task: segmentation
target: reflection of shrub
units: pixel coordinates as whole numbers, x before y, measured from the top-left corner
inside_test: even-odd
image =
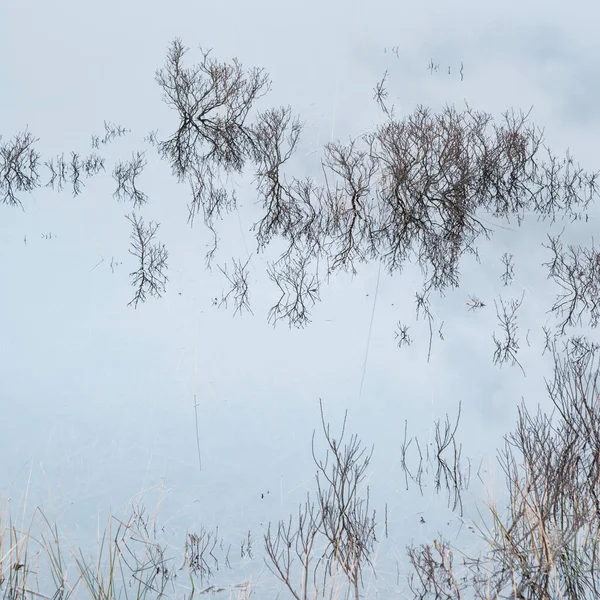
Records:
[[[64,531],[58,531],[57,521],[50,518],[44,510],[36,508],[27,527],[17,527],[4,509],[0,518],[0,590],[2,598],[9,599],[32,597],[63,599],[79,595],[81,585],[89,597],[96,599],[116,598],[123,589],[135,590],[135,598],[142,599],[161,596],[175,576],[173,569],[165,555],[163,546],[156,541],[156,522],[149,520],[142,505],[132,505],[126,520],[111,515],[101,539],[98,540],[98,555],[93,559],[86,557],[82,551],[70,548],[65,552]],[[68,575],[74,569],[75,577]]]

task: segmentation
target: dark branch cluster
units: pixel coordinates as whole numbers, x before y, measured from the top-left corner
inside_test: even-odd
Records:
[[[223,267],[219,266],[219,270],[223,273],[230,285],[229,291],[223,294],[219,306],[223,305],[227,308],[228,302],[232,297],[235,309],[234,315],[245,310],[252,313],[249,302],[248,265],[251,259],[250,257],[244,264],[235,258],[232,260],[233,268],[230,274],[227,265]]]
[[[228,548],[225,557],[219,561],[219,555],[224,552],[223,538],[219,535],[218,527],[214,530],[210,530],[202,526],[197,533],[186,533],[184,561],[188,568],[191,575],[198,577],[201,584],[210,581],[221,568],[222,564],[230,568],[229,555],[230,548]]]
[[[553,256],[544,266],[548,267],[549,275],[558,285],[560,289],[557,295],[555,302],[550,310],[559,317],[558,331],[563,335],[567,326],[582,325],[584,315],[587,315],[588,325],[593,328],[597,328],[600,317],[600,251],[595,247],[593,239],[590,247],[569,245],[565,248],[559,237],[548,236],[549,244],[544,246],[552,252]]]
[[[98,149],[100,146],[100,144],[104,145],[108,144],[117,138],[125,136],[130,131],[123,127],[110,122],[104,121],[104,128],[105,132],[102,138],[98,135],[92,135],[92,139],[91,142],[92,148]]]
[[[44,162],[44,166],[50,171],[50,177],[46,186],[61,193],[67,183],[71,185],[72,189],[72,193],[74,197],[81,193],[83,184],[82,177],[90,178],[105,170],[105,159],[93,153],[82,159],[76,152],[71,152],[70,160],[65,159],[64,154],[48,160]]]
[[[199,171],[204,170],[203,177],[215,178],[220,170],[240,173],[248,157],[256,155],[255,141],[245,121],[254,102],[268,91],[270,81],[262,69],[255,68],[246,72],[236,58],[232,64],[218,62],[210,56],[210,51],[202,51],[203,60],[192,67],[184,67],[183,58],[187,50],[180,40],[175,40],[169,48],[165,67],[157,71],[156,79],[163,91],[163,98],[167,105],[177,111],[179,120],[177,131],[168,139],[157,143],[158,151],[171,165],[174,174],[180,181],[189,180],[195,198],[190,211],[190,219],[200,208],[205,196],[196,192]]]
[[[138,261],[138,268],[130,274],[132,284],[135,290],[134,297],[128,304],[136,307],[140,301],[145,302],[148,294],[159,299],[165,291],[168,278],[166,274],[167,266],[168,252],[163,244],[154,241],[159,225],[153,222],[145,224],[143,219],[134,214],[126,216],[133,228],[130,238],[132,247],[129,251]]]
[[[600,536],[600,473],[599,346],[580,338],[565,341],[562,356],[555,342],[552,347],[555,365],[553,381],[547,382],[548,393],[556,410],[555,418],[538,411],[532,416],[525,407],[521,407],[516,431],[508,436],[500,460],[505,472],[510,496],[510,510],[501,527],[496,528],[490,542],[495,553],[503,554],[504,582],[511,578],[511,571],[517,574],[518,587],[522,598],[596,598],[600,593],[600,583],[596,566]]]
[[[395,333],[395,337],[397,340],[397,344],[399,348],[405,345],[409,346],[413,342],[408,332],[410,328],[408,325],[404,325],[398,320],[397,327]]]
[[[493,334],[493,340],[496,347],[493,358],[494,364],[498,364],[501,366],[506,362],[510,361],[512,365],[518,365],[525,376],[525,371],[517,358],[519,347],[519,340],[517,336],[518,328],[517,317],[516,313],[523,303],[524,295],[524,291],[520,299],[514,299],[507,303],[500,297],[500,308],[494,299],[494,303],[499,324],[503,337],[501,338],[496,337],[496,333]]]
[[[434,441],[424,444],[420,442],[418,437],[408,438],[408,422],[405,421],[404,438],[401,447],[400,460],[405,480],[406,489],[409,490],[409,480],[417,485],[421,494],[426,484],[424,476],[430,476],[433,480],[434,488],[437,494],[444,489],[448,497],[448,507],[462,515],[463,511],[462,492],[468,488],[470,480],[470,462],[463,463],[462,456],[462,445],[457,442],[456,437],[461,415],[461,404],[459,403],[458,412],[455,424],[451,423],[447,414],[443,426],[439,419],[434,422]],[[411,445],[415,450],[419,460],[416,467],[410,468],[408,455]]]
[[[39,186],[39,175],[38,171],[41,156],[34,148],[34,144],[38,141],[29,131],[15,135],[13,139],[7,142],[2,142],[2,136],[0,136],[0,200],[6,204],[13,206],[22,206],[21,202],[16,195],[21,192],[30,192]]]
[[[163,140],[153,130],[146,139],[170,165],[175,178],[190,185],[189,221],[200,213],[213,238],[206,257],[209,268],[220,241],[217,221],[238,207],[229,179],[251,169],[261,212],[253,227],[258,253],[275,244],[284,249],[275,261],[269,263],[268,274],[279,290],[279,299],[269,312],[269,320],[300,327],[310,322],[310,311],[320,296],[319,266],[326,279],[340,271],[355,273],[361,264],[381,260],[390,274],[401,273],[407,261],[419,264],[424,278],[421,298],[427,299],[432,290],[442,293],[459,285],[461,260],[466,253],[478,256],[477,240],[492,234],[479,214],[486,211],[498,219],[516,219],[519,225],[527,212],[552,221],[559,217],[581,219],[597,192],[597,173],[585,173],[568,153],[559,159],[543,144],[543,132],[529,123],[527,114],[506,111],[498,123],[490,115],[467,106],[462,110],[447,106],[437,113],[422,105],[401,119],[387,103],[386,72],[374,90],[374,98],[387,119],[373,130],[345,143],[338,141],[325,145],[321,181],[285,174],[298,147],[303,124],[289,107],[254,109],[272,86],[268,75],[260,68],[246,68],[236,59],[223,63],[202,49],[199,63],[187,64],[184,44],[177,38],[168,48],[165,65],[155,73],[166,105],[178,115],[175,130]],[[32,190],[39,184],[40,155],[33,148],[36,140],[27,132],[0,146],[0,196],[7,204],[20,204],[17,193]],[[82,175],[89,177],[104,169],[104,159],[92,154],[86,160],[72,152],[70,160],[60,156],[44,163],[50,172],[48,185],[61,190],[68,181],[75,196],[81,191]],[[567,310],[567,322],[574,321],[582,306],[594,316],[594,279],[569,272],[570,266],[557,260],[553,275],[571,288],[577,286],[575,297],[569,292],[554,311]],[[145,153],[137,151],[129,161],[118,161],[113,171],[116,199],[131,201],[136,209],[149,200],[137,183],[146,163]],[[103,136],[92,137],[96,148],[128,133],[124,127],[105,121]],[[511,254],[501,258],[505,267],[502,281],[506,286],[514,276]],[[429,311],[430,353],[433,314]]]
[[[279,289],[280,295],[277,301],[269,311],[268,320],[274,325],[281,319],[287,320],[289,324],[293,324],[298,327],[302,327],[310,322],[310,309],[319,299],[320,280],[318,270],[312,271],[309,258],[305,256],[295,256],[288,260],[269,265],[267,273]]]
[[[549,343],[554,356],[554,379],[547,383],[547,390],[555,410],[550,416],[539,409],[532,415],[523,403],[520,409],[516,430],[505,437],[505,445],[497,457],[504,472],[509,500],[505,511],[490,503],[491,523],[478,529],[486,545],[479,555],[469,556],[440,537],[431,544],[412,545],[407,549],[411,568],[407,580],[415,598],[476,598],[482,600],[493,598],[509,598],[531,600],[562,598],[570,600],[591,599],[600,597],[600,579],[597,567],[600,538],[600,345],[575,337],[565,342],[562,354],[558,351],[556,339]],[[446,427],[446,435],[436,439],[438,445],[454,438],[455,428]],[[421,463],[413,479],[420,483],[423,472]],[[453,558],[458,551],[463,557],[459,565]],[[445,485],[451,489],[451,477]]]
[[[514,268],[513,255],[509,253],[504,253],[500,259],[505,269],[503,273],[500,277],[502,281],[504,286],[508,286],[512,282],[514,278]]]

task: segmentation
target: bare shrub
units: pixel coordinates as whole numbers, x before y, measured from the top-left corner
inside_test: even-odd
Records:
[[[439,419],[434,422],[434,439],[426,444],[421,443],[418,437],[408,437],[408,422],[405,421],[404,435],[400,452],[400,461],[405,481],[406,490],[409,490],[409,480],[416,484],[423,496],[423,488],[427,486],[424,476],[431,478],[435,492],[440,493],[443,489],[447,495],[448,507],[462,516],[463,512],[463,506],[462,493],[469,487],[471,466],[469,460],[463,461],[462,456],[462,444],[457,442],[456,437],[461,415],[461,404],[459,403],[456,421],[452,425],[447,414],[443,426]],[[413,444],[418,457],[417,468],[410,466],[408,454],[410,449]]]
[[[98,149],[101,145],[106,145],[118,138],[124,136],[131,131],[123,127],[110,122],[104,121],[104,135],[101,139],[99,135],[92,135],[91,142],[92,148]]]
[[[34,149],[34,145],[38,140],[30,133],[26,131],[16,134],[13,139],[7,142],[0,143],[0,198],[6,204],[13,206],[23,206],[16,194],[22,192],[30,192],[39,186],[39,176],[38,169],[40,164],[41,154]]]
[[[506,362],[510,361],[512,365],[518,365],[525,376],[525,372],[517,357],[519,349],[519,340],[517,336],[518,328],[516,313],[522,304],[525,292],[524,291],[520,299],[512,300],[508,304],[500,297],[500,309],[494,299],[494,303],[500,328],[504,338],[497,338],[495,332],[493,335],[493,340],[496,346],[493,358],[493,362],[501,366]]]
[[[232,273],[229,273],[227,265],[223,267],[219,266],[219,270],[223,273],[230,285],[227,293],[223,293],[219,306],[224,306],[227,308],[228,302],[232,297],[234,305],[234,315],[241,313],[245,310],[252,313],[250,306],[248,294],[249,294],[249,286],[248,279],[249,273],[247,268],[251,258],[249,257],[247,261],[243,264],[240,260],[232,259],[233,266]]]
[[[165,287],[168,280],[166,273],[167,266],[168,252],[162,243],[153,243],[159,225],[151,221],[147,226],[142,218],[134,215],[125,215],[134,228],[131,234],[131,245],[130,254],[139,261],[137,269],[130,273],[132,285],[135,289],[134,297],[128,304],[137,307],[138,303],[146,300],[147,294],[160,298],[165,291]]]
[[[72,152],[70,161],[66,161],[63,154],[44,162],[44,166],[50,171],[50,177],[46,186],[58,191],[62,191],[66,183],[70,183],[72,188],[72,195],[75,197],[81,193],[83,185],[82,176],[89,178],[97,174],[105,169],[103,158],[94,153],[89,155],[84,159],[80,157],[78,153]]]
[[[268,275],[274,280],[282,280],[285,290],[294,290],[293,311],[281,306],[281,299],[269,312],[273,323],[283,318],[291,325],[303,327],[309,320],[310,306],[315,302],[314,287],[292,282],[291,277],[305,278],[306,270],[298,267],[298,256],[303,264],[327,264],[327,278],[340,269],[355,273],[358,265],[373,260],[382,260],[390,273],[401,271],[406,260],[417,261],[426,280],[421,295],[425,299],[430,291],[459,286],[459,261],[465,253],[477,254],[476,240],[492,232],[477,215],[485,209],[498,218],[522,220],[527,211],[552,220],[558,217],[580,218],[597,192],[596,175],[583,172],[568,155],[561,161],[543,144],[542,133],[528,122],[528,114],[507,111],[498,125],[489,114],[475,111],[467,105],[463,112],[447,106],[437,115],[422,105],[404,119],[395,118],[393,108],[387,107],[386,73],[375,89],[375,98],[388,119],[373,132],[344,143],[327,143],[322,162],[323,184],[284,177],[283,170],[297,147],[302,126],[289,107],[261,111],[252,123],[247,120],[253,104],[269,90],[270,82],[260,68],[245,72],[237,61],[227,64],[211,59],[205,51],[200,65],[183,67],[184,47],[178,39],[170,47],[165,68],[158,71],[157,79],[163,90],[165,101],[179,113],[179,128],[168,140],[156,143],[162,157],[168,159],[178,179],[191,181],[193,198],[190,216],[203,209],[205,221],[214,234],[214,253],[218,239],[214,218],[237,207],[234,199],[224,187],[216,184],[220,172],[239,173],[246,164],[253,164],[258,195],[264,212],[254,227],[258,251],[263,251],[276,239],[287,246]],[[512,263],[505,257],[505,284],[512,278]],[[546,151],[546,161],[539,158],[542,149]]]
[[[274,324],[282,320],[290,326],[303,327],[310,321],[310,310],[320,298],[319,266],[327,279],[340,271],[356,273],[359,266],[374,260],[382,262],[390,274],[401,273],[407,261],[420,266],[424,280],[419,296],[424,309],[433,290],[441,293],[459,286],[461,259],[467,254],[477,255],[480,237],[489,238],[492,231],[480,214],[489,211],[497,218],[522,222],[527,212],[552,221],[558,218],[581,219],[597,193],[597,173],[584,172],[567,151],[565,158],[557,158],[544,143],[543,132],[529,122],[529,113],[506,111],[497,123],[491,115],[466,106],[462,111],[448,105],[437,113],[422,105],[402,118],[387,103],[387,71],[374,89],[374,98],[387,119],[372,131],[349,140],[330,142],[324,147],[321,182],[285,174],[298,147],[303,124],[289,106],[254,110],[272,84],[262,68],[245,69],[238,60],[220,61],[201,48],[200,62],[186,64],[187,47],[177,38],[168,47],[165,64],[155,74],[164,102],[178,115],[174,130],[162,140],[154,130],[145,138],[169,164],[176,179],[190,185],[189,222],[200,213],[212,236],[205,260],[210,268],[219,243],[218,220],[239,206],[229,180],[251,168],[261,213],[252,228],[259,253],[275,243],[285,249],[274,261],[268,261],[267,274],[276,284],[280,295],[266,317]],[[0,196],[5,203],[19,206],[18,193],[31,191],[39,185],[40,154],[34,150],[35,138],[25,131],[0,147]],[[586,309],[595,323],[595,280],[587,263],[596,260],[585,255],[578,266],[558,257],[553,263],[552,275],[566,291],[552,309],[570,325]],[[92,154],[86,160],[72,152],[70,161],[61,155],[44,163],[51,173],[47,184],[60,190],[68,180],[75,196],[80,193],[83,173],[87,178],[105,168],[102,158]],[[141,151],[129,161],[119,161],[113,172],[118,200],[131,199],[136,209],[148,199],[135,182],[147,161]],[[105,121],[105,134],[92,136],[94,149],[126,134],[126,128]],[[503,281],[507,285],[514,275],[511,255],[505,255]],[[431,311],[424,311],[430,330],[428,357],[431,353],[433,318]]]
[[[433,551],[428,545],[410,546],[408,555],[414,571],[409,576],[409,584],[416,598],[458,598],[546,600],[557,598],[572,600],[599,598],[600,580],[597,567],[600,539],[600,345],[591,343],[583,338],[572,338],[564,343],[563,356],[558,351],[556,341],[550,342],[555,364],[553,381],[547,382],[547,390],[556,411],[550,416],[539,410],[532,415],[524,404],[520,407],[516,430],[505,437],[505,447],[499,452],[498,461],[504,471],[508,500],[505,510],[490,503],[491,526],[478,526],[486,546],[479,555],[470,558],[459,548],[452,548],[445,542],[437,542]],[[452,553],[463,555],[461,565],[453,566]]]
[[[587,316],[587,324],[593,328],[597,328],[600,317],[600,251],[595,247],[593,238],[591,247],[568,245],[566,249],[560,240],[562,233],[554,237],[548,235],[549,244],[544,246],[553,253],[552,259],[543,265],[548,267],[549,275],[558,285],[560,289],[551,310],[560,319],[557,328],[561,335],[565,333],[566,328],[583,324],[583,316]]]
[[[135,209],[146,203],[148,199],[147,195],[138,188],[137,183],[137,179],[141,174],[147,164],[145,157],[145,152],[136,152],[130,161],[119,161],[116,165],[113,171],[113,177],[117,183],[117,188],[113,195],[117,200],[122,201],[128,200],[132,201]]]

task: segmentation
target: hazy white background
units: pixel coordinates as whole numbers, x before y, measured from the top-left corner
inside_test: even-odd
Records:
[[[257,218],[250,176],[237,182],[242,207],[221,224],[221,249],[212,272],[203,270],[208,233],[199,220],[192,230],[187,224],[188,187],[177,185],[151,147],[141,183],[151,202],[139,213],[162,224],[158,236],[170,252],[167,296],[132,309],[128,273],[135,267],[128,253],[130,225],[123,215],[133,210],[113,199],[112,165],[147,147],[143,139],[154,128],[165,138],[176,126],[176,116],[163,103],[153,73],[163,65],[168,45],[176,35],[190,48],[189,65],[201,59],[196,47],[212,48],[218,60],[239,59],[245,67],[262,66],[272,75],[272,90],[257,107],[288,105],[307,122],[292,174],[320,176],[320,148],[333,138],[345,141],[372,128],[380,119],[372,89],[387,69],[389,93],[398,116],[408,115],[420,103],[438,110],[448,103],[491,112],[498,120],[507,108],[528,111],[557,155],[569,149],[585,169],[597,170],[599,50],[596,34],[600,12],[592,2],[412,3],[357,0],[324,2],[120,2],[84,3],[64,0],[56,2],[4,2],[0,8],[0,132],[6,140],[26,128],[41,139],[37,146],[45,158],[72,151],[88,154],[91,134],[103,134],[104,119],[128,127],[132,133],[99,150],[107,159],[107,172],[93,178],[78,198],[42,189],[22,198],[24,211],[0,205],[0,489],[18,503],[31,477],[29,502],[48,504],[52,493],[77,544],[93,543],[97,526],[111,510],[120,513],[133,495],[166,479],[159,520],[180,548],[186,529],[218,525],[235,558],[250,528],[258,558],[267,521],[286,517],[314,484],[310,439],[319,422],[319,397],[334,427],[349,409],[348,429],[376,447],[369,475],[373,507],[389,506],[390,535],[378,560],[383,571],[403,555],[407,542],[432,540],[440,530],[454,540],[458,522],[445,508],[444,498],[405,490],[398,457],[407,418],[410,432],[428,441],[433,420],[464,409],[458,436],[475,471],[493,466],[495,450],[513,425],[521,396],[529,406],[548,405],[542,377],[551,375],[549,355],[542,357],[542,331],[555,291],[541,265],[550,255],[541,245],[549,228],[532,220],[520,229],[501,221],[491,242],[480,241],[481,265],[469,259],[463,263],[462,288],[434,301],[436,329],[443,320],[445,342],[434,335],[431,362],[427,364],[427,323],[415,320],[414,292],[421,288],[419,271],[409,266],[401,277],[382,274],[376,297],[377,265],[366,266],[357,277],[341,276],[325,287],[309,328],[290,331],[283,322],[274,330],[265,318],[276,291],[264,275],[266,257],[253,255],[251,298],[255,315],[236,316],[211,304],[226,284],[216,266],[255,249],[249,227]],[[516,299],[526,290],[520,314],[523,375],[518,368],[493,366],[494,298]],[[588,245],[598,220],[591,218],[588,224],[567,225],[565,240]],[[514,253],[516,278],[511,288],[501,287],[502,253]],[[397,320],[410,324],[413,347],[397,349],[394,333]],[[395,570],[368,584],[381,590],[397,588]],[[198,463],[193,395],[198,401],[202,472]],[[258,564],[238,566],[257,579],[274,583]],[[472,293],[488,305],[474,314],[465,305]],[[476,484],[465,502],[484,497]],[[438,73],[426,70],[431,59],[440,66]],[[359,394],[365,356],[367,361],[363,390]],[[374,319],[367,353],[368,334],[375,300]]]

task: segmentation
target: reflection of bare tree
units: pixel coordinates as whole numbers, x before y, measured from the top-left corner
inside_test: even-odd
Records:
[[[303,326],[310,322],[309,310],[319,299],[320,282],[318,272],[312,273],[310,269],[310,263],[308,258],[303,256],[294,256],[288,261],[284,262],[280,265],[276,263],[269,265],[268,270],[269,277],[279,288],[280,296],[276,304],[269,310],[268,320],[275,325],[280,319],[286,319],[290,325]]]
[[[397,327],[395,334],[395,338],[398,340],[397,343],[398,347],[402,347],[404,345],[409,345],[413,342],[408,332],[410,327],[408,325],[404,325],[398,320]]]
[[[554,237],[548,236],[550,243],[546,246],[553,254],[552,260],[543,264],[549,268],[549,275],[559,286],[561,290],[558,294],[555,302],[551,309],[560,319],[558,330],[563,335],[567,326],[581,325],[583,316],[587,314],[589,326],[593,328],[597,327],[600,319],[600,251],[595,247],[593,238],[591,247],[576,246],[570,245],[565,249],[560,239],[561,235]]]
[[[30,192],[40,186],[40,179],[38,171],[42,156],[32,147],[37,140],[28,132],[18,134],[9,142],[0,145],[0,195],[4,196],[3,201],[10,205],[22,205],[15,195],[19,192]],[[46,186],[61,192],[67,183],[71,184],[73,197],[81,193],[83,184],[82,177],[89,178],[104,170],[104,159],[93,153],[83,158],[77,152],[70,152],[70,159],[66,159],[63,153],[42,163],[50,172]]]
[[[492,234],[480,215],[485,211],[500,219],[516,219],[519,225],[527,212],[552,221],[558,217],[581,218],[597,193],[597,173],[585,173],[568,154],[560,160],[544,145],[542,132],[528,121],[529,114],[506,111],[499,122],[467,105],[462,111],[448,105],[437,113],[422,105],[401,119],[387,106],[386,73],[374,89],[374,97],[386,118],[374,131],[345,142],[335,141],[324,146],[321,181],[284,174],[299,143],[302,124],[288,106],[254,111],[256,103],[270,90],[271,80],[261,68],[244,69],[237,59],[223,63],[202,49],[199,63],[186,65],[186,49],[178,38],[169,45],[164,66],[156,71],[156,79],[166,104],[177,113],[175,129],[163,140],[153,131],[146,139],[169,164],[177,180],[190,185],[189,220],[201,213],[213,237],[206,257],[209,268],[219,243],[218,220],[238,207],[235,194],[222,182],[251,168],[262,212],[253,227],[259,252],[274,244],[284,249],[267,270],[283,295],[268,313],[272,323],[284,318],[290,326],[305,326],[319,293],[316,265],[327,265],[327,278],[340,271],[355,273],[361,264],[381,260],[390,274],[401,273],[407,261],[419,264],[424,280],[420,297],[427,300],[433,289],[441,294],[460,285],[460,260],[467,254],[477,255],[477,241]],[[0,193],[5,204],[19,204],[16,194],[38,187],[40,155],[32,148],[36,140],[27,132],[0,146]],[[554,312],[566,311],[569,325],[583,307],[595,315],[594,278],[582,279],[567,263],[557,260],[552,275],[570,289],[579,285],[575,299],[568,290]],[[89,176],[104,168],[102,160],[94,155],[85,160],[73,153],[70,162],[61,157],[45,163],[51,174],[49,185],[60,188],[69,180],[76,195],[81,190],[81,172]],[[148,199],[135,182],[145,164],[144,153],[137,153],[130,162],[118,162],[113,174],[117,182],[116,198],[130,198],[136,208]],[[105,122],[105,136],[92,139],[96,147],[126,133],[123,127]],[[513,277],[511,256],[504,255],[504,284]],[[426,312],[430,330],[430,356],[434,314]]]
[[[89,178],[104,170],[104,159],[93,153],[83,160],[76,152],[71,152],[71,157],[70,161],[65,160],[64,155],[61,155],[44,162],[44,166],[50,171],[50,178],[46,186],[61,192],[67,182],[71,184],[73,196],[77,196],[81,191],[83,184],[81,180],[82,176]]]
[[[193,223],[196,213],[202,208],[205,224],[212,234],[213,242],[210,246],[205,258],[207,268],[211,268],[211,264],[218,247],[218,236],[214,222],[216,218],[236,207],[236,200],[235,193],[215,184],[216,173],[209,163],[204,163],[196,167],[191,167],[188,177],[192,193],[192,202],[188,206],[189,213],[188,222]]]
[[[187,533],[185,544],[185,560],[191,572],[199,575],[201,582],[212,577],[213,573],[213,568],[218,568],[218,562],[216,556],[212,553],[218,543],[218,530],[213,532],[201,527],[199,534],[195,534]]]
[[[425,291],[421,292],[423,293],[415,292],[416,314],[417,321],[421,315],[428,320],[429,334],[428,353],[427,357],[428,363],[430,361],[433,332],[432,324],[434,319],[430,309],[429,294]]]
[[[375,543],[375,513],[370,511],[368,487],[364,497],[360,495],[360,485],[366,476],[372,453],[363,446],[357,436],[353,435],[348,442],[344,441],[346,421],[345,417],[339,439],[334,438],[329,426],[325,421],[321,404],[321,421],[327,445],[325,459],[317,458],[313,436],[313,458],[318,469],[316,479],[317,485],[316,502],[308,494],[306,503],[300,506],[297,519],[290,517],[288,521],[280,521],[275,532],[269,526],[265,539],[268,567],[286,586],[296,600],[304,600],[319,596],[319,577],[323,577],[323,592],[338,570],[347,578],[354,599],[359,600],[362,583],[362,573],[365,566],[372,567],[371,556]],[[295,566],[296,558],[300,564],[300,571],[298,575]],[[300,587],[294,582],[299,574]]]
[[[266,214],[254,227],[256,231],[258,249],[266,247],[275,236],[281,235],[287,238],[296,234],[298,226],[304,216],[296,198],[283,180],[280,169],[290,158],[295,150],[302,127],[298,119],[292,119],[290,107],[265,111],[258,116],[257,122],[252,131],[255,138],[256,160],[256,179],[259,196]]]
[[[373,134],[363,136],[364,149],[359,149],[356,139],[348,145],[328,144],[323,164],[326,182],[319,200],[319,220],[315,220],[312,239],[319,238],[321,243],[312,245],[311,251],[321,257],[326,256],[332,267],[354,270],[357,263],[373,258],[383,258],[390,272],[401,270],[405,260],[414,254],[426,277],[425,290],[459,286],[458,263],[464,252],[475,253],[474,242],[480,234],[488,236],[490,232],[477,217],[477,211],[485,209],[500,217],[516,216],[520,223],[526,210],[533,210],[548,218],[554,218],[558,210],[574,217],[579,207],[585,207],[596,190],[594,178],[579,174],[571,179],[570,163],[562,164],[552,157],[546,171],[534,158],[541,143],[541,137],[526,121],[526,116],[506,113],[504,123],[493,128],[493,138],[487,135],[492,117],[469,109],[461,113],[447,107],[440,115],[432,115],[427,108],[420,108],[403,122],[391,119]],[[295,242],[293,234],[288,234],[288,244]]]
[[[98,149],[101,144],[105,145],[111,142],[118,137],[122,137],[130,131],[123,127],[110,122],[104,121],[104,128],[105,132],[103,137],[101,138],[97,135],[92,135],[91,142],[92,148]]]
[[[19,192],[30,192],[40,186],[40,177],[38,171],[41,160],[41,156],[33,147],[37,140],[28,132],[18,134],[9,142],[0,144],[0,194],[3,198],[4,203],[15,206],[22,204],[15,195]],[[77,152],[70,152],[70,158],[65,159],[64,154],[45,160],[43,164],[49,172],[49,178],[45,186],[61,192],[67,183],[71,185],[73,197],[81,193],[83,184],[82,177],[89,178],[104,170],[104,159],[93,152],[86,157],[81,157]]]
[[[409,480],[416,484],[422,496],[423,490],[426,485],[423,480],[424,475],[431,475],[436,493],[445,490],[448,496],[448,507],[462,515],[463,511],[462,492],[468,488],[470,480],[470,460],[464,465],[462,459],[462,444],[457,443],[456,436],[461,414],[461,403],[459,403],[456,422],[452,425],[447,414],[443,426],[438,418],[434,423],[434,441],[423,445],[417,437],[408,438],[407,432],[408,424],[406,420],[400,457],[401,467],[404,473],[406,489],[409,489]],[[410,468],[408,454],[413,443],[418,456],[418,464],[416,468]]]
[[[466,303],[469,307],[469,311],[474,311],[478,309],[486,307],[486,305],[483,301],[476,297],[472,296],[470,296],[470,300]]]
[[[412,570],[407,579],[415,598],[474,598],[485,600],[492,598],[510,598],[532,600],[560,598],[574,600],[599,598],[600,580],[597,568],[600,539],[600,346],[579,336],[564,342],[563,354],[558,353],[556,340],[549,342],[554,359],[554,379],[546,385],[555,410],[552,415],[545,414],[539,409],[532,415],[524,404],[520,407],[517,427],[508,437],[497,459],[504,472],[508,495],[507,508],[489,504],[491,520],[477,526],[486,545],[476,556],[465,555],[463,550],[440,538],[432,544],[411,545],[407,550]],[[452,558],[458,551],[463,557],[459,563]],[[455,435],[450,428],[450,440]]]
[[[439,64],[433,62],[433,59],[431,59],[427,69],[430,70],[431,76],[435,70],[435,72],[439,71]]]
[[[355,264],[366,262],[368,256],[373,254],[368,252],[372,218],[375,206],[370,197],[372,182],[377,170],[376,162],[370,155],[371,151],[359,150],[355,139],[347,146],[337,143],[327,144],[322,166],[327,180],[325,213],[328,217],[324,224],[324,234],[327,240],[326,247],[330,263],[329,274],[339,269],[346,270],[356,273]],[[330,186],[327,176],[328,171],[336,180],[334,188],[333,181]]]
[[[388,92],[385,85],[388,73],[388,71],[385,71],[382,78],[376,85],[374,89],[374,95],[373,99],[377,102],[378,106],[382,109],[385,114],[391,118],[393,114],[389,111],[385,101],[388,96]]]
[[[493,361],[501,366],[506,362],[511,361],[512,365],[518,364],[525,376],[525,372],[517,357],[519,346],[519,341],[517,337],[517,333],[518,329],[516,313],[522,304],[524,296],[524,292],[519,300],[511,300],[509,304],[505,303],[500,297],[500,310],[495,300],[496,313],[499,321],[499,325],[503,334],[503,339],[498,339],[494,332],[493,339],[496,346]]]
[[[234,315],[240,313],[244,310],[251,312],[248,295],[249,291],[248,276],[248,272],[247,267],[251,259],[249,257],[245,264],[234,258],[233,261],[233,269],[231,275],[228,271],[227,265],[219,268],[230,284],[230,289],[222,297],[219,306],[223,305],[227,307],[228,301],[232,295],[235,308]]]
[[[122,201],[129,200],[133,202],[135,208],[136,208],[146,203],[148,199],[146,194],[137,187],[137,180],[147,164],[145,157],[145,152],[138,152],[133,155],[131,160],[127,162],[121,161],[118,162],[113,172],[113,177],[117,183],[117,188],[113,195],[117,200]]]
[[[531,210],[553,220],[558,213],[574,217],[588,204],[596,190],[595,179],[574,168],[570,156],[562,163],[550,154],[548,164],[539,163],[536,156],[542,143],[541,134],[527,123],[527,116],[506,113],[502,125],[493,125],[490,138],[491,117],[468,108],[461,113],[450,107],[435,116],[426,108],[421,107],[401,122],[391,117],[373,133],[362,136],[348,144],[332,143],[326,146],[323,162],[324,186],[281,179],[280,169],[295,147],[301,127],[297,121],[292,122],[289,110],[265,111],[252,131],[256,141],[253,148],[258,150],[258,189],[264,203],[265,213],[257,225],[257,243],[262,249],[276,236],[287,243],[289,249],[279,258],[287,263],[296,251],[306,257],[327,261],[329,275],[340,269],[355,272],[357,264],[382,257],[390,272],[401,269],[411,255],[416,258],[426,278],[424,292],[433,288],[441,292],[448,286],[457,287],[459,283],[458,261],[465,252],[476,253],[475,240],[482,234],[489,237],[490,232],[477,217],[478,210],[489,210],[497,217],[516,217],[520,223],[526,211]],[[385,105],[385,77],[376,90],[377,100]],[[304,316],[297,321],[291,313],[291,325],[305,324]]]
[[[253,542],[250,529],[245,539],[242,540],[240,548],[240,555],[242,559],[248,556],[249,560],[253,558]]]
[[[260,160],[256,137],[246,120],[255,101],[268,92],[270,82],[263,70],[256,68],[245,71],[236,58],[232,64],[221,63],[210,56],[210,51],[202,51],[202,62],[191,67],[184,66],[183,59],[187,50],[177,38],[169,47],[165,67],[157,71],[156,79],[162,90],[165,103],[177,111],[179,122],[177,130],[168,140],[159,141],[154,134],[151,138],[161,157],[169,161],[173,172],[179,181],[187,181],[191,187],[192,201],[189,207],[189,221],[193,222],[195,215],[202,211],[205,224],[213,234],[213,244],[206,257],[209,267],[217,249],[218,237],[214,222],[216,218],[236,207],[235,196],[218,183],[221,173],[240,173],[248,159]]]
[[[500,259],[505,267],[505,271],[503,273],[500,278],[505,286],[509,285],[512,281],[514,277],[514,270],[513,255],[508,253],[504,253]]]
[[[0,199],[6,204],[13,206],[23,206],[15,194],[21,192],[30,192],[39,186],[39,178],[38,169],[40,161],[40,155],[33,147],[38,140],[29,132],[18,133],[12,140],[0,144]]]
[[[127,304],[136,307],[140,301],[144,303],[148,294],[157,298],[161,297],[164,292],[168,278],[166,274],[167,266],[168,252],[163,244],[152,242],[160,225],[152,222],[146,225],[141,217],[135,215],[126,217],[134,227],[130,236],[132,248],[128,251],[139,261],[137,269],[130,273],[132,284],[135,289],[134,298]]]

